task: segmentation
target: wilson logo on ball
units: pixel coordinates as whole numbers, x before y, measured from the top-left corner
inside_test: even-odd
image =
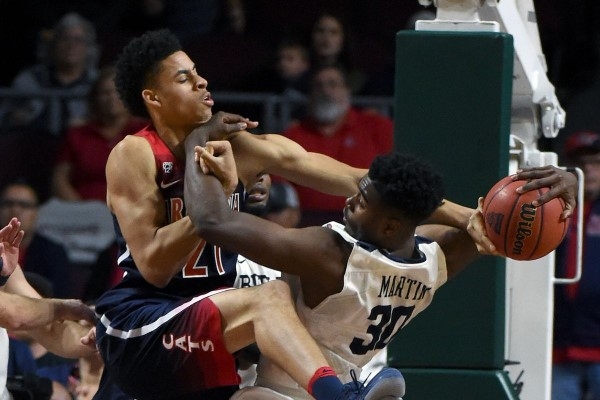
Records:
[[[522,251],[525,246],[524,241],[529,238],[532,234],[532,227],[535,222],[536,214],[536,210],[534,206],[530,203],[526,203],[521,206],[521,211],[519,215],[520,220],[518,223],[518,227],[516,232],[516,236],[514,240],[513,246],[512,253],[516,255],[521,255]]]

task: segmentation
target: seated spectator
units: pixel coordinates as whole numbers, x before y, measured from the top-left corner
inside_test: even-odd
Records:
[[[347,84],[352,94],[356,94],[361,93],[367,79],[366,74],[353,65],[350,46],[351,44],[348,30],[341,17],[328,13],[323,13],[316,21],[312,28],[311,37],[311,68],[316,70],[326,66],[337,66],[343,70],[347,77]]]
[[[73,267],[72,280],[77,293],[75,297],[86,301],[94,301],[96,297],[121,278],[123,273],[116,267],[117,259],[116,255],[115,236],[111,214],[105,202],[92,200],[74,202],[52,198],[40,207],[38,221],[38,231],[42,233],[47,237],[65,245],[70,262]]]
[[[393,143],[393,123],[391,119],[372,112],[368,112],[351,106],[351,93],[344,74],[340,68],[333,66],[318,69],[312,78],[307,117],[285,130],[284,134],[304,147],[307,151],[323,153],[337,160],[359,168],[367,168],[376,155],[391,151]],[[341,211],[345,202],[344,198],[323,194],[307,188],[295,185],[301,203],[302,217],[300,226],[319,225],[332,221],[342,221]]]
[[[290,107],[286,111],[280,110],[281,114],[276,115],[281,117],[286,121],[299,119],[305,112],[305,98],[308,92],[310,63],[308,48],[301,39],[293,37],[285,37],[278,45],[273,62],[242,81],[237,90],[247,92],[268,93],[286,96],[290,101]],[[258,120],[262,118],[263,106],[247,106],[243,105],[240,113],[249,118]],[[285,127],[277,127],[281,130]]]
[[[87,104],[83,98],[97,75],[98,51],[95,28],[89,21],[75,13],[69,13],[62,17],[56,24],[43,43],[40,62],[21,71],[13,81],[12,88],[25,92],[44,89],[63,89],[76,96],[57,103],[59,109],[53,110],[48,100],[41,98],[33,98],[13,100],[7,100],[0,111],[3,125],[8,128],[24,128],[36,131],[43,130],[55,135],[61,135],[66,128],[82,122],[87,113]]]
[[[93,200],[106,201],[106,189],[105,166],[110,152],[117,143],[126,135],[135,133],[148,124],[147,120],[131,116],[119,98],[115,86],[114,80],[115,72],[113,67],[106,67],[101,70],[97,79],[91,87],[87,98],[89,110],[89,117],[86,123],[68,130],[60,145],[53,173],[53,191],[55,196],[66,201]]]
[[[299,39],[292,37],[287,37],[282,39],[277,48],[273,64],[260,71],[255,75],[250,77],[239,89],[252,92],[262,92],[280,94],[291,92],[297,93],[301,95],[307,95],[309,87],[309,78],[310,60],[307,46]]]
[[[63,298],[76,298],[78,293],[73,286],[71,266],[65,247],[59,243],[51,240],[37,231],[38,212],[39,208],[37,193],[27,182],[17,180],[6,185],[0,193],[0,224],[5,225],[15,216],[21,221],[21,228],[26,232],[20,246],[19,263],[25,272],[34,272],[46,278],[52,283],[56,297]]]

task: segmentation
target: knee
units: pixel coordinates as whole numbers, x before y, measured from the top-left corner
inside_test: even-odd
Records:
[[[279,304],[292,303],[291,293],[289,285],[285,282],[280,280],[273,280],[261,285],[260,286],[260,291],[259,301],[271,303],[276,302]]]

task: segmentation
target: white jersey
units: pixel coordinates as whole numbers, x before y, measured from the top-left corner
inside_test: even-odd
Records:
[[[282,274],[281,272],[263,266],[238,254],[236,266],[236,277],[234,287],[241,288],[255,286],[265,283],[271,280],[280,278]]]
[[[0,400],[8,400],[12,398],[9,393],[6,386],[7,380],[8,359],[9,351],[9,340],[7,332],[5,329],[0,327]]]
[[[297,276],[285,276],[296,296],[296,308],[302,322],[319,345],[330,365],[336,371],[343,382],[351,381],[350,371],[354,370],[358,377],[363,366],[372,359],[387,345],[397,332],[431,303],[434,293],[447,279],[445,256],[438,244],[417,236],[416,240],[419,256],[415,259],[399,259],[351,237],[340,223],[332,222],[324,226],[335,230],[353,246],[345,271],[343,290],[328,297],[316,307],[312,309],[305,305]],[[307,392],[281,369],[264,357],[259,362],[257,385],[267,387],[294,399],[312,399]]]

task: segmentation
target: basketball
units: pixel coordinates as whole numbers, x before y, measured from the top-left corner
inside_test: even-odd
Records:
[[[483,211],[486,233],[501,255],[516,260],[534,260],[542,257],[553,251],[562,241],[565,237],[570,219],[561,220],[560,216],[566,204],[562,198],[555,198],[539,207],[533,207],[531,202],[550,189],[546,187],[520,194],[515,190],[524,184],[524,181],[513,181],[509,175],[497,182],[490,190],[483,201]]]

